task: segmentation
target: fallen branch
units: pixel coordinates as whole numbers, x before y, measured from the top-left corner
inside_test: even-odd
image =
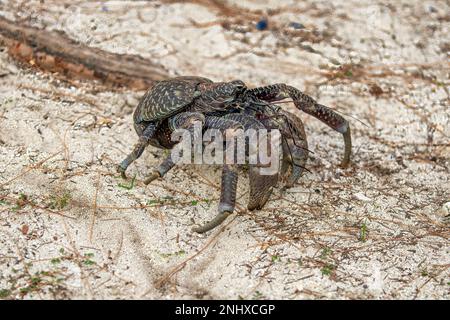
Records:
[[[35,28],[0,17],[0,34],[3,38],[9,53],[15,59],[48,72],[57,72],[68,80],[79,79],[99,80],[106,85],[124,87],[136,90],[148,89],[155,81],[163,80],[168,77],[168,71],[162,66],[137,55],[121,54],[115,54],[74,41],[62,32],[51,31]]]

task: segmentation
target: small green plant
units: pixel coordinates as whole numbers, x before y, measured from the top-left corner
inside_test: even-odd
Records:
[[[257,290],[254,294],[253,297],[254,300],[260,300],[264,298],[264,296],[261,292]]]
[[[428,271],[425,269],[424,268],[421,272],[421,276],[426,277],[429,275]]]
[[[366,224],[364,223],[363,223],[360,228],[360,231],[358,239],[363,242],[365,242],[367,240],[368,234],[368,229]]]
[[[272,255],[271,259],[273,263],[274,262],[280,261],[280,257],[277,255]]]
[[[130,184],[129,185],[121,183],[118,184],[118,187],[128,190],[130,190],[134,188],[136,177],[136,175],[134,175],[132,179]]]
[[[61,210],[65,208],[69,203],[71,199],[71,197],[70,193],[66,191],[61,195],[52,195],[50,198],[49,208],[55,210]]]
[[[324,247],[326,248],[323,248],[321,253],[320,256],[321,259],[326,259],[329,255],[330,253],[331,255],[332,251],[330,248]]]
[[[335,266],[330,264],[328,264],[323,267],[322,267],[321,271],[323,275],[330,276],[335,268]]]
[[[31,280],[32,285],[36,286],[42,282],[42,279],[39,277],[32,277]]]
[[[92,265],[96,264],[96,262],[90,259],[94,257],[94,254],[92,253],[87,253],[85,254],[84,255],[85,259],[81,262],[84,264],[89,266]]]
[[[84,264],[88,266],[96,264],[95,263],[95,261],[88,259],[86,259],[82,261],[83,263]]]
[[[185,254],[186,254],[185,250],[179,250],[179,251],[172,253],[158,253],[164,258],[169,258],[173,256],[181,256]]]
[[[62,261],[61,260],[60,258],[53,258],[52,260],[51,258],[51,263],[54,264],[58,264]]]
[[[14,211],[16,211],[22,208],[26,205],[28,198],[25,194],[21,193],[19,195],[18,201],[17,199],[16,204],[12,209]]]
[[[4,99],[1,104],[2,105],[11,103],[15,100],[11,97],[7,97],[9,98]]]
[[[212,201],[211,199],[203,199],[202,201],[206,203],[208,205],[210,205]]]
[[[7,289],[0,289],[0,299],[3,299],[9,297],[11,294],[11,290]]]
[[[164,196],[160,199],[153,199],[147,200],[146,205],[162,204],[166,204],[168,203],[172,204],[175,202],[175,198],[171,196]]]
[[[35,287],[29,286],[21,288],[20,288],[19,292],[20,290],[20,294],[21,293],[24,295],[28,294],[30,292],[35,289]]]

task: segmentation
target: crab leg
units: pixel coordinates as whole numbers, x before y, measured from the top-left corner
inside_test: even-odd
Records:
[[[172,158],[171,154],[164,159],[156,169],[152,171],[149,177],[148,177],[144,180],[144,184],[147,185],[151,183],[153,181],[164,176],[167,172],[175,166],[175,164],[172,159]]]
[[[220,202],[218,208],[219,214],[209,222],[202,226],[198,227],[194,227],[192,230],[198,233],[204,233],[216,227],[222,223],[234,210],[236,198],[236,194],[238,178],[237,168],[233,165],[224,164],[222,173],[221,192]]]
[[[277,184],[278,178],[278,174],[270,175],[260,175],[260,167],[256,164],[249,164],[249,182],[250,188],[249,201],[247,207],[249,210],[260,209],[262,208],[269,198],[272,192],[273,187]],[[257,130],[266,128],[261,122],[250,116],[242,114],[228,114],[224,118],[240,122],[246,130],[249,129],[253,129]]]
[[[289,175],[286,176],[285,188],[289,188],[293,186],[303,174],[308,155],[308,146],[302,121],[295,115],[285,111],[281,111],[285,116],[286,121],[285,126],[290,126],[293,133],[291,137],[285,139],[283,146],[284,156],[283,154],[283,159],[291,169]]]
[[[234,211],[236,198],[238,175],[237,169],[235,165],[224,164],[223,165],[221,185],[221,195],[218,210],[219,211],[216,217],[209,222],[202,226],[193,228],[192,231],[199,233],[204,233],[218,226]],[[230,129],[234,130],[241,129],[244,127],[237,121],[215,116],[205,116],[205,128],[224,130]]]
[[[182,129],[189,130],[194,140],[192,141],[196,141],[196,138],[202,138],[200,137],[196,137],[197,131],[195,133],[194,126],[196,122],[200,122],[203,128],[205,122],[205,118],[203,114],[194,112],[186,112],[175,115],[170,121],[170,126],[173,131],[178,129]],[[156,169],[152,171],[150,175],[144,180],[144,184],[148,185],[149,184],[156,179],[163,177],[167,172],[175,166],[175,163],[173,162],[171,154],[165,158]]]
[[[208,128],[213,128],[225,130],[226,129],[238,129],[242,127],[238,122],[217,117],[213,116],[199,117],[199,114],[195,113],[185,113],[172,120],[172,125],[173,129],[182,128],[191,129],[189,124],[193,120],[197,120],[204,121],[204,126]],[[168,155],[156,169],[152,171],[150,175],[144,182],[147,185],[154,180],[162,177],[171,169],[175,166],[175,164],[172,159],[171,155]]]
[[[150,123],[139,137],[139,141],[135,145],[132,152],[117,166],[117,171],[121,174],[122,178],[126,179],[126,175],[125,173],[129,165],[141,156],[153,135],[155,134],[157,126],[155,123]]]
[[[291,98],[297,108],[317,118],[335,130],[343,134],[345,147],[344,158],[341,164],[344,167],[348,165],[350,161],[351,151],[351,135],[348,121],[331,109],[318,103],[313,99],[299,90],[291,86],[284,84],[274,84],[249,90],[248,93],[260,99],[271,102],[282,100],[287,98]]]
[[[283,110],[279,110],[279,117],[262,119],[261,122],[268,128],[279,128],[282,132],[283,137],[282,146],[283,154],[281,172],[285,181],[284,188],[290,188],[295,184],[304,172],[308,154],[308,146],[302,121],[295,115],[289,112]],[[280,119],[283,121],[276,121],[276,119]]]
[[[199,233],[204,233],[220,225],[234,210],[236,198],[237,184],[238,177],[236,165],[224,164],[223,169],[222,176],[221,197],[218,209],[219,213],[215,218],[203,226],[194,228],[193,231]],[[278,174],[272,175],[261,175],[259,169],[259,165],[251,164],[249,168],[250,193],[248,207],[249,210],[260,209],[266,202],[270,196],[273,188],[276,184],[278,179]],[[222,117],[206,116],[205,127],[223,130],[244,128],[245,129],[264,129],[265,127],[257,120],[249,116],[241,114],[229,114]]]

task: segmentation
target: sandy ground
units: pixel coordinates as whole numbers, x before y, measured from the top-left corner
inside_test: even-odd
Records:
[[[222,228],[201,236],[191,232],[192,225],[205,222],[216,215],[220,167],[179,166],[164,178],[146,187],[142,180],[164,153],[150,147],[129,170],[129,176],[137,175],[134,186],[120,178],[114,170],[136,140],[130,115],[142,92],[109,92],[90,82],[76,86],[60,81],[58,77],[15,65],[0,45],[0,299],[92,299],[160,299],[183,298],[206,299],[328,299],[450,299],[449,227],[443,217],[449,214],[450,115],[449,102],[450,6],[448,1],[305,1],[249,1],[238,4],[250,10],[285,7],[289,9],[269,11],[269,30],[258,31],[243,9],[224,17],[217,8],[192,3],[126,2],[21,1],[1,0],[0,15],[13,19],[28,17],[29,24],[60,30],[83,43],[115,52],[139,54],[162,64],[174,75],[201,75],[219,81],[240,78],[251,87],[285,81],[345,115],[351,121],[354,143],[352,167],[343,170],[338,165],[343,153],[342,137],[315,119],[284,105],[304,120],[312,153],[308,163],[309,171],[294,188],[282,193],[278,187],[262,211],[246,212],[248,192],[246,172],[239,181],[239,207]],[[304,29],[297,31],[289,23],[301,23]]]

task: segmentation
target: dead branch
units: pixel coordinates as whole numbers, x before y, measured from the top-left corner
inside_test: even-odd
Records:
[[[10,55],[15,59],[48,72],[56,72],[68,80],[77,79],[99,80],[108,86],[117,87],[125,87],[136,90],[146,89],[152,85],[154,81],[162,80],[168,77],[168,72],[163,66],[137,55],[123,54],[115,54],[74,41],[62,32],[50,31],[32,27],[0,17],[0,34],[4,39]]]

